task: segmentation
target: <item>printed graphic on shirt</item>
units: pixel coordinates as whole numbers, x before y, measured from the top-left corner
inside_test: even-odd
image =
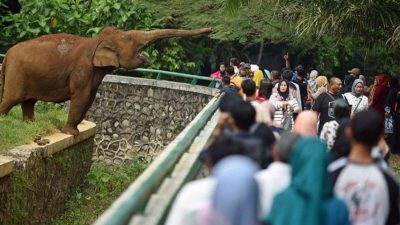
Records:
[[[335,118],[334,115],[334,109],[333,105],[334,101],[332,101],[328,103],[328,116],[334,119]]]
[[[355,225],[385,225],[389,212],[389,199],[388,188],[384,177],[381,171],[374,165],[368,166],[369,165],[348,164],[342,171],[338,177],[335,186],[335,192],[338,197],[346,202],[352,223]]]

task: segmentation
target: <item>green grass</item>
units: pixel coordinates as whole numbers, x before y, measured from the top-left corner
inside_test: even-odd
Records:
[[[129,185],[132,182],[143,172],[147,165],[147,164],[138,160],[135,160],[131,163],[118,166],[113,166],[107,165],[101,162],[94,162],[83,186],[80,191],[76,192],[71,199],[66,202],[66,212],[60,217],[52,221],[52,224],[61,225],[81,225],[92,224],[111,204]]]
[[[60,128],[65,124],[67,117],[67,113],[60,107],[52,103],[39,102],[35,108],[35,121],[31,122],[26,122],[22,121],[22,111],[20,107],[16,106],[9,112],[7,116],[0,116],[0,154],[4,153],[11,148],[19,145],[26,144],[33,140],[37,134],[45,135],[49,134]]]

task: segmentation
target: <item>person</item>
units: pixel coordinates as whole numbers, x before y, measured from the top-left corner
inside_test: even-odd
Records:
[[[264,220],[267,224],[276,225],[349,225],[348,211],[344,202],[334,196],[327,171],[328,159],[328,155],[326,151],[326,146],[317,138],[302,138],[296,142],[290,159],[291,173],[291,181],[289,186],[273,198],[272,207],[268,215],[264,215]]]
[[[361,79],[357,79],[353,81],[352,91],[344,94],[344,96],[349,104],[351,105],[351,116],[353,116],[357,113],[368,109],[368,99],[364,94],[364,84],[362,80]]]
[[[238,93],[242,96],[243,96],[243,90],[241,88],[242,79],[241,78],[239,75],[235,74],[234,69],[234,68],[230,66],[231,67],[227,67],[226,71],[229,78],[230,76],[230,81],[231,81],[230,85],[235,87],[236,88]]]
[[[248,103],[249,101],[255,109],[256,111],[256,122],[270,124],[271,120],[270,119],[269,111],[262,107],[260,103],[256,100],[256,85],[254,81],[250,79],[249,79],[242,81],[242,88],[245,95],[245,99]]]
[[[304,137],[312,137],[317,136],[317,125],[318,119],[316,113],[310,110],[307,110],[300,113],[299,114],[296,119],[294,123],[294,125],[293,132],[300,135]]]
[[[295,98],[296,98],[298,106],[300,106],[299,107],[301,111],[301,97],[300,90],[299,86],[295,83],[291,81],[292,77],[292,73],[293,74],[291,70],[284,69],[282,72],[282,79],[287,81],[289,85],[289,95]],[[273,95],[277,94],[279,81],[274,87],[272,92],[272,96]]]
[[[255,127],[257,124],[255,120],[256,116],[255,108],[249,102],[245,102],[238,94],[232,94],[228,93],[222,98],[220,104],[220,108],[221,114],[215,130],[212,137],[217,137],[223,134],[230,135],[235,140],[240,142],[245,147],[245,155],[249,157],[259,164],[264,169],[270,160],[270,156],[269,152],[270,146],[275,140],[271,129],[265,130],[269,126],[259,126]]]
[[[353,91],[352,90],[352,88],[354,80],[359,78],[359,75],[361,75],[361,70],[358,68],[353,68],[353,69],[348,71],[349,75],[346,75],[344,81],[344,85],[342,89],[342,94]]]
[[[312,108],[312,110],[316,111],[319,118],[318,134],[320,134],[323,127],[325,123],[330,121],[334,119],[334,115],[333,102],[337,99],[342,98],[344,97],[340,94],[340,90],[342,86],[342,83],[340,79],[336,77],[332,77],[330,80],[329,84],[329,88],[328,92],[321,93],[317,98]]]
[[[247,78],[247,72],[245,71],[247,71],[244,67],[240,67],[242,68],[239,68],[239,75],[242,80],[246,80]]]
[[[360,75],[359,78],[360,79],[363,81],[364,85],[364,89],[363,92],[364,90],[364,95],[368,97],[369,95],[369,87],[368,87],[366,79],[364,75]]]
[[[311,107],[313,103],[313,93],[314,95],[317,91],[317,88],[316,81],[315,81],[318,76],[318,71],[316,70],[311,70],[309,77],[308,83],[307,85],[307,89],[308,95],[307,102],[306,102],[309,107]]]
[[[215,95],[216,96],[218,96],[223,93],[231,93],[229,92],[237,93],[237,90],[235,86],[231,85],[231,78],[230,80],[229,76],[224,76],[222,79],[222,88],[219,90],[218,91]]]
[[[400,154],[400,79],[398,78],[393,78],[391,82],[390,90],[386,101],[385,113],[385,117],[386,117],[388,121],[391,117],[392,121],[393,128],[391,132],[389,130],[387,135],[390,146],[391,152],[395,154]]]
[[[248,63],[246,63],[243,68],[244,68],[245,74],[245,78],[243,78],[243,75],[241,75],[243,79],[251,79],[253,75],[251,69],[251,65]]]
[[[300,65],[298,65],[295,69],[295,73],[296,75],[294,80],[292,81],[295,83],[299,86],[301,98],[301,104],[302,108],[300,109],[304,110],[307,109],[306,103],[309,98],[307,89],[308,83],[306,79],[305,80],[305,75],[304,68]]]
[[[332,148],[335,142],[339,126],[345,123],[350,119],[351,111],[351,106],[343,99],[336,99],[333,104],[334,112],[334,120],[325,123],[320,134],[320,139],[326,143],[327,145],[328,150],[329,152]]]
[[[215,72],[210,75],[211,78],[220,79],[226,75],[225,65],[224,64],[220,64],[219,69],[219,70]]]
[[[312,99],[315,101],[320,94],[326,92],[327,92],[328,88],[328,80],[326,76],[320,76],[315,79],[316,86],[316,92],[311,94]]]
[[[236,58],[231,58],[230,61],[230,66],[234,68],[234,71],[237,76],[239,73],[239,60]]]
[[[256,70],[254,71],[253,80],[255,83],[258,89],[260,86],[260,84],[263,79],[264,79],[264,75],[262,71],[258,69],[259,70]]]
[[[257,215],[259,208],[258,200],[259,198],[259,190],[254,175],[259,169],[257,165],[247,157],[236,155],[223,158],[216,166],[214,170],[214,176],[216,179],[216,183],[214,192],[212,196],[212,202],[203,212],[197,224],[204,225],[258,225],[258,219]]]
[[[286,127],[283,129],[287,129],[291,130],[294,122],[293,118],[292,113],[296,113],[300,111],[300,109],[297,103],[297,100],[290,95],[289,92],[289,82],[286,80],[281,80],[278,84],[278,92],[272,95],[270,100],[271,102],[274,106],[275,107],[274,124],[275,125],[279,127],[284,127],[286,122],[291,124],[290,127]],[[289,118],[289,122],[285,121],[285,118]]]
[[[377,111],[384,115],[385,101],[389,93],[390,85],[389,80],[390,82],[390,76],[386,73],[382,73],[375,76],[373,85],[370,92],[369,103],[369,107],[373,108]]]
[[[295,72],[294,73],[291,69],[289,58],[289,53],[286,53],[284,56],[285,63],[285,67],[282,71],[281,76],[282,74],[282,79],[284,79],[290,82],[291,90],[292,88],[295,92],[294,95],[297,100],[298,106],[299,104],[300,112],[303,108],[303,105],[302,94],[304,90],[295,82],[292,81],[297,79],[297,71]],[[295,68],[301,70],[303,70],[302,66],[299,66]]]
[[[168,225],[180,225],[195,224],[203,209],[207,207],[210,204],[216,183],[216,179],[213,175],[205,178],[192,181],[187,183],[178,193],[173,203],[165,224]],[[244,149],[242,145],[235,141],[230,136],[222,135],[217,138],[210,146],[201,152],[201,159],[207,168],[211,170],[216,166],[219,161],[231,155],[243,155]]]
[[[334,191],[338,197],[344,200],[349,210],[351,221],[353,225],[388,225],[400,223],[400,211],[399,206],[400,190],[399,181],[389,167],[383,167],[376,163],[371,154],[373,147],[377,145],[383,135],[384,127],[383,116],[378,113],[374,110],[368,110],[359,113],[354,116],[350,123],[350,127],[347,133],[351,143],[351,149],[348,157],[339,159],[330,164],[328,169],[334,183]]]
[[[272,83],[274,87],[280,80],[281,79],[278,71],[276,70],[272,70],[271,73]]]
[[[273,85],[269,79],[267,77],[260,82],[260,87],[258,91],[258,94],[256,100],[260,103],[264,102],[265,101],[269,100],[270,97],[272,93]]]
[[[290,158],[294,144],[300,138],[297,134],[286,132],[282,134],[281,138],[276,145],[272,150],[272,156],[274,161],[265,169],[258,172],[255,176],[259,186],[260,194],[260,201],[261,209],[259,215],[261,221],[265,215],[268,215],[274,198],[278,193],[287,188],[290,182],[291,178],[291,169],[289,163]]]

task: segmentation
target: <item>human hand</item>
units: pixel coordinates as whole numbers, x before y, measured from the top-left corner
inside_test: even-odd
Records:
[[[287,52],[284,56],[285,61],[288,61],[289,59],[289,53]]]

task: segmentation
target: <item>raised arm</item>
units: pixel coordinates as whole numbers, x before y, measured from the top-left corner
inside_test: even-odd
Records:
[[[289,70],[291,69],[289,59],[289,55],[287,52],[284,56],[285,61],[285,65],[286,69],[290,69]]]

